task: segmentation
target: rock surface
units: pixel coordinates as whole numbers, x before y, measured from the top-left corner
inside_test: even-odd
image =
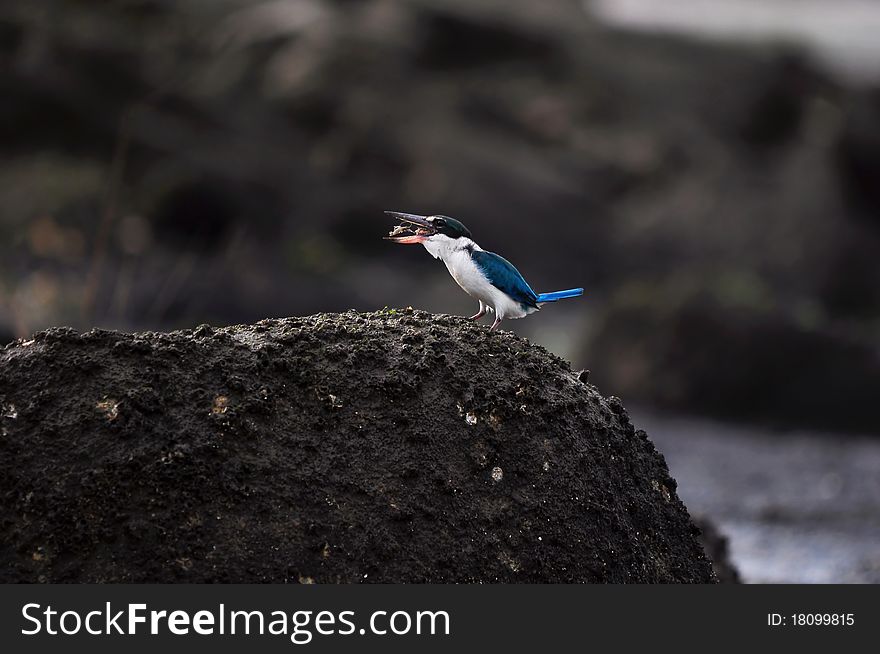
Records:
[[[730,583],[737,584],[742,582],[739,572],[730,557],[729,540],[725,535],[721,533],[712,521],[705,516],[695,516],[693,520],[700,530],[701,534],[699,539],[707,555],[712,562],[713,568],[720,583]]]
[[[0,581],[93,582],[712,582],[716,580],[664,461],[644,432],[635,430],[619,400],[603,397],[559,359],[521,338],[451,317],[392,310],[368,314],[349,313],[263,321],[254,325],[141,334],[53,329],[0,350]]]

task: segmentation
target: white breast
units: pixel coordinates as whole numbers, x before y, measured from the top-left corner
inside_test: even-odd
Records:
[[[532,309],[524,310],[520,303],[512,300],[504,293],[492,285],[472,259],[470,250],[483,250],[470,239],[465,238],[451,239],[443,235],[435,235],[423,243],[427,251],[433,256],[442,260],[456,283],[467,293],[493,310],[499,318],[520,318],[536,310]]]

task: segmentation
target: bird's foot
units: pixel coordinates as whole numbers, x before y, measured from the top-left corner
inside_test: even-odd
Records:
[[[502,320],[501,318],[496,318],[489,331],[496,331],[500,324],[501,324]]]
[[[478,320],[484,316],[485,314],[486,316],[486,310],[482,310],[467,319],[474,321]]]

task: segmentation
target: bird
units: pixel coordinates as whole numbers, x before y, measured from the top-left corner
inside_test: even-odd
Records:
[[[581,296],[585,289],[580,288],[536,294],[516,268],[500,255],[484,250],[473,240],[471,232],[458,220],[444,215],[425,216],[393,211],[384,212],[402,221],[384,238],[400,244],[422,244],[433,257],[442,261],[457,284],[469,295],[479,301],[479,311],[470,320],[478,320],[491,310],[496,317],[489,331],[496,331],[503,319],[518,319],[538,311],[542,305],[563,299]]]

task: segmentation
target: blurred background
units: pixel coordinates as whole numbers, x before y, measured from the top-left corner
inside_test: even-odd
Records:
[[[506,326],[586,369],[603,393],[619,395],[665,454],[691,512],[709,517],[726,537],[745,581],[880,582],[880,193],[880,2],[866,0],[186,0],[9,0],[0,4],[0,345],[52,325],[160,330],[329,311],[405,306],[469,316],[476,306],[422,248],[396,246],[381,239],[391,225],[383,209],[461,218],[481,245],[512,260],[538,292],[584,285],[588,294]]]

